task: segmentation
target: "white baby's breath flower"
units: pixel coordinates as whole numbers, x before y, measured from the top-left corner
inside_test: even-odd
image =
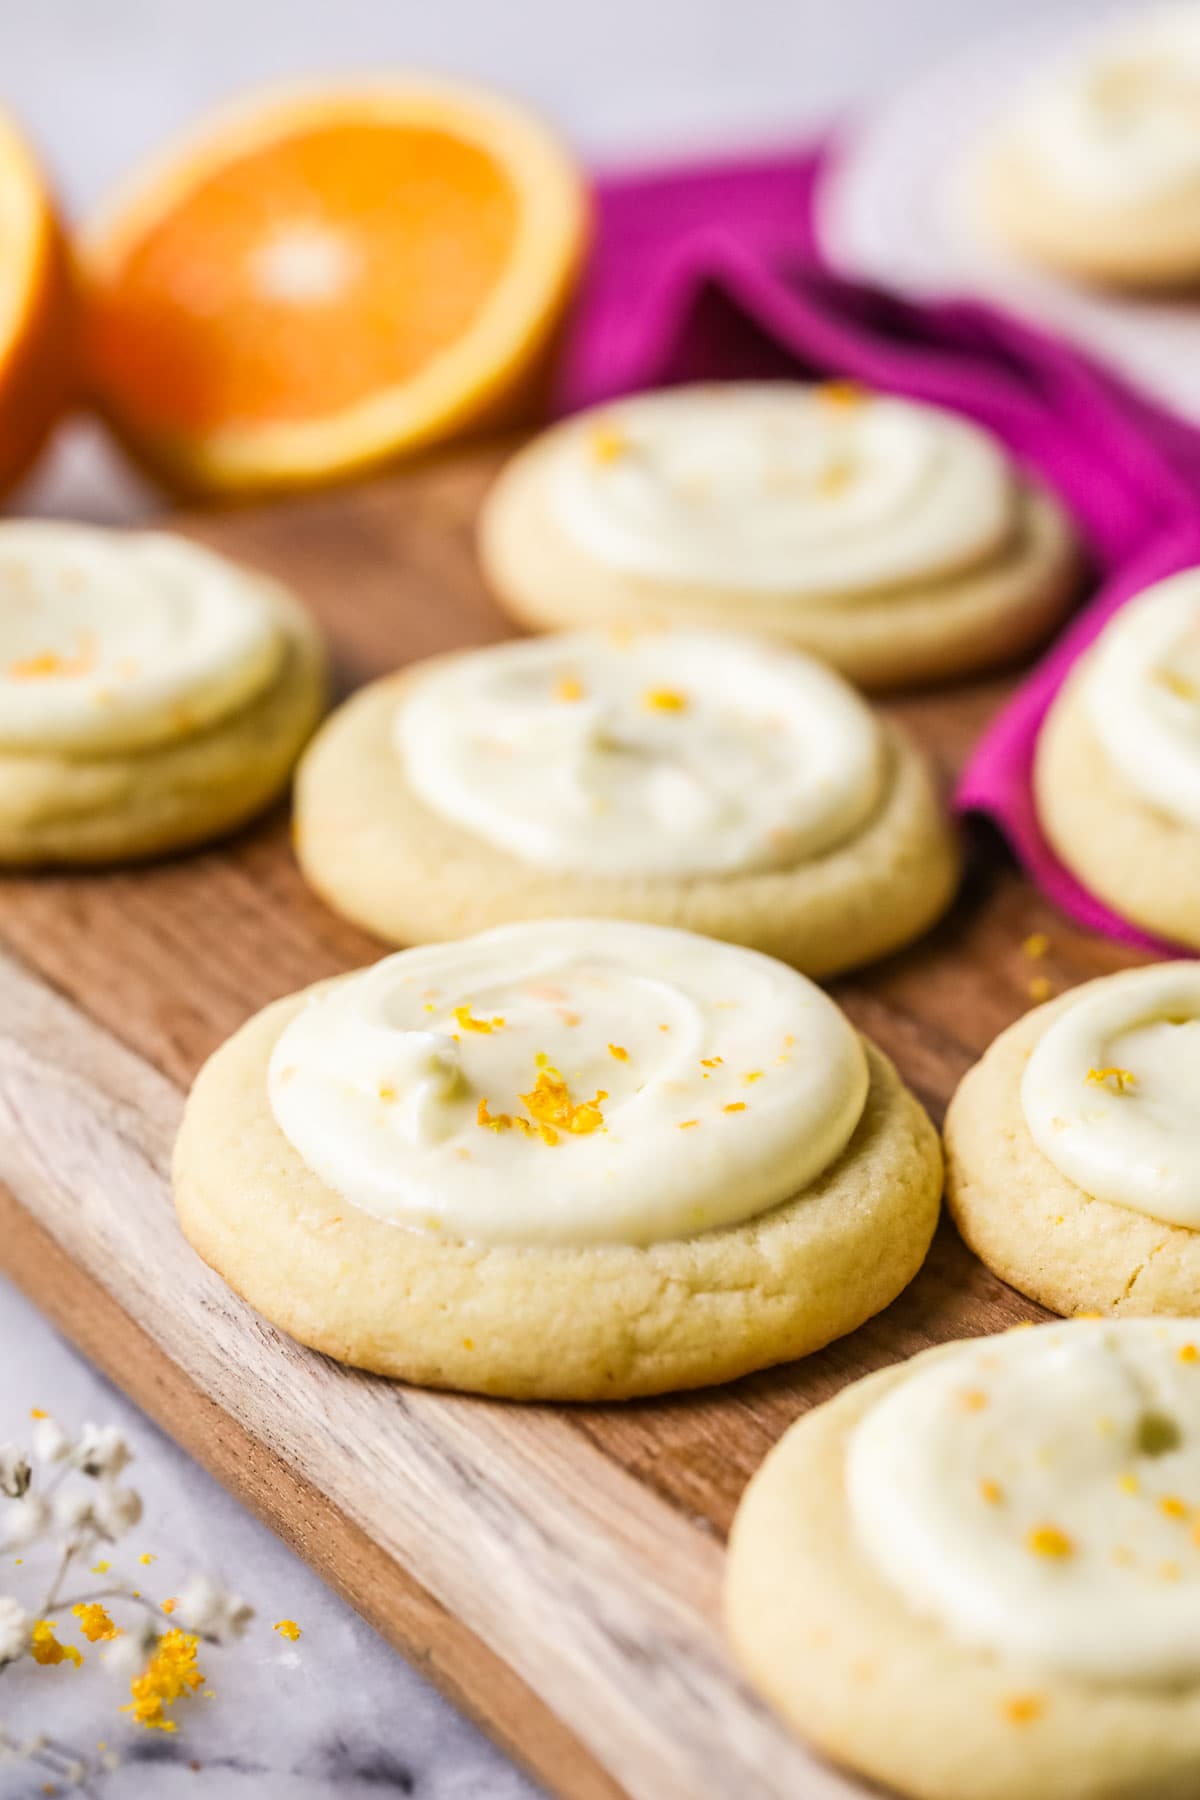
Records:
[[[32,1542],[46,1530],[50,1522],[51,1513],[48,1501],[33,1493],[28,1493],[8,1507],[4,1515],[4,1535],[9,1545],[24,1545]]]
[[[60,1425],[52,1417],[43,1417],[34,1422],[32,1437],[34,1453],[41,1462],[50,1463],[60,1461],[71,1449],[70,1439]]]
[[[28,1646],[32,1621],[16,1600],[6,1595],[0,1595],[0,1666],[18,1659],[25,1651]]]
[[[120,1632],[117,1637],[103,1644],[100,1653],[100,1660],[106,1671],[122,1682],[131,1680],[140,1673],[157,1641],[157,1634],[150,1620],[139,1620]]]
[[[96,1522],[100,1530],[109,1538],[117,1538],[136,1526],[142,1515],[142,1500],[134,1489],[104,1485],[93,1498],[92,1505]]]
[[[67,1489],[54,1496],[52,1505],[54,1524],[58,1530],[75,1537],[96,1529],[96,1520],[93,1508],[93,1498],[91,1494],[77,1489]]]
[[[115,1427],[100,1427],[88,1422],[83,1428],[73,1459],[83,1473],[92,1477],[116,1477],[130,1461],[130,1452],[125,1439]]]
[[[226,1641],[240,1637],[253,1617],[253,1609],[237,1596],[223,1589],[207,1575],[195,1574],[188,1579],[179,1597],[178,1615],[186,1628],[205,1637],[219,1641]]]
[[[12,1498],[20,1498],[25,1494],[30,1484],[31,1472],[28,1460],[22,1451],[14,1444],[0,1445],[0,1494]]]

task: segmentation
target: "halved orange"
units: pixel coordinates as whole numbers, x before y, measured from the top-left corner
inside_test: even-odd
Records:
[[[160,158],[113,201],[82,238],[88,377],[99,406],[137,455],[166,478],[188,489],[229,494],[295,487],[340,477],[483,421],[500,423],[517,411],[564,308],[584,246],[587,211],[581,179],[554,137],[518,108],[489,94],[412,76],[325,90],[295,89],[263,95],[223,113]]]
[[[0,113],[0,492],[8,489],[28,469],[72,395],[74,370],[72,283],[64,239],[46,185],[35,160],[18,129]]]

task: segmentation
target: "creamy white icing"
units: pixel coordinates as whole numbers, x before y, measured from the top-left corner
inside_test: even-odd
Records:
[[[269,1097],[278,1126],[311,1170],[346,1201],[393,1223],[469,1241],[519,1245],[647,1244],[741,1223],[798,1194],[835,1160],[850,1139],[865,1104],[869,1076],[861,1041],[835,1005],[806,977],[758,953],[661,927],[597,920],[556,920],[499,928],[468,940],[406,951],[315,992],[280,1035],[269,1062]]]
[[[1073,56],[1033,85],[1009,125],[1009,139],[1038,165],[1040,179],[1094,207],[1111,208],[1159,200],[1200,181],[1200,6],[1168,7],[1127,21],[1087,42]]]
[[[788,383],[743,383],[676,389],[623,400],[579,420],[567,433],[551,476],[550,501],[558,527],[599,561],[634,576],[685,582],[716,590],[786,594],[797,601],[853,600],[855,594],[939,577],[983,561],[1006,544],[1014,528],[1016,489],[1006,454],[981,428],[940,409],[835,385],[825,388]]]
[[[884,776],[881,734],[868,708],[842,679],[808,657],[733,635],[678,631],[621,638],[594,632],[546,637],[494,647],[450,660],[423,678],[398,710],[395,732],[409,782],[427,806],[516,857],[544,867],[601,874],[721,874],[794,864],[831,848],[859,829],[878,805]]]
[[[230,712],[261,690],[279,666],[284,649],[278,603],[267,583],[192,543],[164,533],[131,534],[75,525],[9,521],[0,525],[0,748],[21,752],[103,753],[135,749],[187,735]]]
[[[925,1362],[869,1409],[851,1436],[846,1463],[847,1500],[860,1546],[881,1575],[916,1613],[936,1621],[962,1644],[1070,1677],[1134,1683],[1197,1679],[1200,1663],[1200,1320],[1060,1323],[957,1345],[944,1356]]]
[[[1182,823],[1200,828],[1200,570],[1189,570],[1157,584],[1121,609],[1103,633],[1091,657],[1083,691],[1089,719],[1109,758],[1144,799]]]
[[[1022,1108],[1035,1143],[1056,1168],[1091,1196],[1136,1210],[1160,1220],[1200,1230],[1200,963],[1179,962],[1134,969],[1111,977],[1083,992],[1044,1032],[1029,1058],[1021,1085]]]

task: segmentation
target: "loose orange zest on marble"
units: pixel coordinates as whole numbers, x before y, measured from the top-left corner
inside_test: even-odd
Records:
[[[1136,1085],[1136,1075],[1127,1069],[1112,1066],[1100,1068],[1090,1068],[1085,1078],[1086,1082],[1095,1085],[1108,1086],[1111,1082],[1114,1092],[1123,1093]]]
[[[489,1020],[478,1019],[473,1016],[469,1004],[453,1008],[453,1017],[462,1030],[479,1034],[489,1034],[504,1027],[505,1021],[504,1016],[496,1016]]]
[[[199,1638],[173,1627],[164,1634],[142,1673],[131,1682],[131,1702],[120,1710],[132,1713],[136,1722],[146,1728],[174,1732],[177,1728],[175,1721],[166,1717],[162,1709],[202,1686],[205,1678],[196,1665]]]
[[[295,1642],[301,1635],[301,1629],[295,1621],[290,1619],[282,1619],[273,1626],[274,1631],[290,1641]]]
[[[646,691],[643,697],[644,705],[650,710],[671,713],[678,713],[687,710],[689,703],[687,696],[678,690],[667,688],[653,688]]]
[[[1026,1539],[1027,1546],[1034,1555],[1053,1560],[1066,1560],[1074,1554],[1074,1545],[1069,1536],[1056,1526],[1050,1525],[1044,1525],[1032,1528]]]
[[[74,1605],[71,1612],[78,1619],[80,1630],[89,1642],[101,1642],[115,1639],[120,1633],[120,1629],[109,1615],[103,1605],[96,1603],[82,1603]]]
[[[161,1604],[161,1610],[165,1615],[169,1616],[174,1613],[178,1605],[178,1601],[177,1597],[170,1597],[163,1600]]]
[[[39,1407],[35,1407],[30,1410],[30,1418],[34,1420],[40,1420],[48,1417],[47,1411]]]
[[[35,1662],[42,1666],[55,1666],[67,1662],[78,1668],[83,1660],[81,1652],[74,1646],[60,1644],[54,1635],[55,1625],[54,1621],[42,1619],[35,1623],[30,1637],[30,1652]]]

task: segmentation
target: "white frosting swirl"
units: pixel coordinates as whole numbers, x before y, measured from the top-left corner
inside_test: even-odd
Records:
[[[732,635],[679,631],[622,639],[594,632],[526,640],[454,658],[422,678],[397,714],[396,735],[409,783],[430,808],[516,857],[543,867],[588,873],[692,876],[790,865],[819,854],[855,833],[878,805],[884,776],[881,737],[869,709],[841,679],[808,657]]]
[[[1189,570],[1157,584],[1121,609],[1103,633],[1089,661],[1083,692],[1091,725],[1111,761],[1143,798],[1180,822],[1200,828],[1200,570]]]
[[[1090,986],[1050,1024],[1031,1054],[1022,1080],[1021,1099],[1026,1122],[1039,1149],[1059,1171],[1094,1198],[1125,1206],[1166,1222],[1200,1230],[1200,963],[1178,962],[1130,970]]]
[[[1007,456],[984,431],[947,411],[833,385],[823,388],[786,383],[743,383],[675,389],[617,402],[569,427],[552,476],[550,499],[557,526],[601,563],[634,576],[685,582],[712,589],[785,594],[799,602],[853,599],[858,593],[937,578],[979,563],[1007,544],[1014,527],[1016,490]]]
[[[881,1575],[917,1614],[935,1620],[963,1645],[1071,1677],[1127,1683],[1195,1682],[1200,1668],[1200,1320],[1060,1323],[966,1343],[923,1363],[868,1410],[851,1436],[846,1465],[847,1495],[860,1546]]]
[[[19,752],[109,753],[136,749],[188,735],[232,711],[264,687],[280,665],[284,648],[277,601],[270,585],[207,550],[166,533],[132,534],[74,525],[11,521],[0,525],[0,749]]]
[[[741,1223],[798,1194],[841,1154],[862,1115],[869,1080],[865,1052],[848,1021],[811,981],[761,954],[682,932],[623,922],[558,920],[500,928],[460,942],[406,951],[316,991],[278,1039],[269,1066],[269,1098],[278,1126],[312,1171],[348,1202],[395,1224],[490,1244],[647,1244]]]
[[[1101,209],[1153,202],[1190,188],[1200,179],[1200,7],[1190,5],[1165,8],[1129,21],[1086,43],[1074,56],[1034,85],[1007,128],[1010,143],[1037,165],[1041,178],[1064,194]]]

